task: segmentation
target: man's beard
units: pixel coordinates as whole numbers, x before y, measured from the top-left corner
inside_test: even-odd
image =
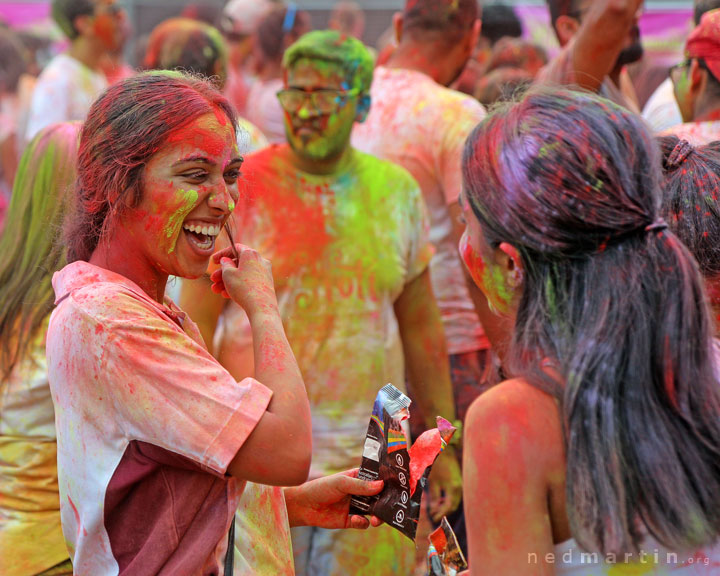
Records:
[[[631,36],[634,42],[629,46],[623,49],[618,56],[615,66],[617,68],[636,62],[642,58],[644,51],[640,38],[639,28],[636,25],[631,32]]]

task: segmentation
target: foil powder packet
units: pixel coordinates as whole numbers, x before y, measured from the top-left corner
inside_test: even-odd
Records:
[[[381,494],[368,497],[352,497],[350,504],[350,514],[376,516],[414,541],[418,524],[422,494],[432,464],[437,456],[444,448],[455,430],[445,419],[438,418],[439,428],[427,431],[421,435],[409,451],[407,437],[401,422],[409,418],[410,399],[390,383],[379,391],[375,401],[366,436],[358,478],[370,481],[381,479],[385,484]]]
[[[439,527],[428,536],[429,544],[427,560],[428,576],[454,576],[468,568],[467,562],[457,541],[457,539],[446,517],[443,517]]]

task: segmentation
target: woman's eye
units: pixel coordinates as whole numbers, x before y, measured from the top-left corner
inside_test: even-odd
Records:
[[[466,219],[464,216],[464,214],[460,213],[458,217],[459,222],[464,225],[468,224],[467,223]]]
[[[200,180],[206,177],[207,175],[208,174],[204,171],[191,171],[193,172],[188,172],[184,174],[183,173],[183,177],[191,180]]]
[[[239,178],[241,174],[240,169],[233,169],[233,170],[226,171],[224,175],[224,179],[228,182],[236,182]]]

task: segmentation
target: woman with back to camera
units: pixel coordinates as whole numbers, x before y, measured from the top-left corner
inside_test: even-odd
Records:
[[[641,119],[595,95],[564,90],[533,90],[522,100],[495,110],[469,137],[463,159],[464,189],[462,199],[467,226],[460,249],[469,271],[498,313],[514,319],[514,332],[507,372],[512,377],[476,399],[467,416],[464,461],[464,487],[471,575],[574,574],[717,574],[720,569],[720,391],[714,374],[712,326],[700,275],[690,254],[661,218],[660,153]]]
[[[110,87],[91,107],[80,137],[75,217],[66,230],[69,264],[53,277],[57,305],[49,323],[47,343],[48,372],[56,414],[61,513],[64,533],[77,574],[180,574],[225,575],[233,561],[229,529],[245,480],[285,486],[303,485],[285,490],[289,520],[297,524],[314,522],[327,527],[367,527],[367,519],[348,516],[349,493],[375,494],[382,487],[340,474],[305,484],[311,451],[309,406],[301,376],[282,329],[268,263],[250,248],[237,244],[213,256],[222,266],[213,276],[214,288],[241,304],[248,313],[256,341],[257,376],[238,382],[209,355],[195,324],[164,294],[168,276],[197,277],[206,271],[217,238],[238,199],[237,182],[242,161],[237,150],[235,115],[226,100],[206,81],[170,72],[141,74]]]
[[[715,335],[720,334],[720,141],[697,147],[675,136],[658,137],[663,157],[663,212],[670,228],[688,248],[695,258],[705,281],[706,291],[715,321]]]
[[[0,238],[0,574],[7,576],[60,576],[73,574],[61,529],[57,473],[57,456],[54,414],[45,361],[45,334],[54,299],[51,283],[52,274],[66,265],[66,251],[56,241],[73,201],[72,192],[75,177],[79,123],[52,125],[44,129],[30,142],[21,159],[15,180],[5,233]]]

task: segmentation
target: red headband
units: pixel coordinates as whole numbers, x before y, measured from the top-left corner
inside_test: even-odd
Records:
[[[720,9],[716,9],[706,13],[702,16],[700,24],[695,28],[689,37],[686,44],[686,56],[689,58],[696,58],[704,60],[708,68],[716,79],[720,81]]]

